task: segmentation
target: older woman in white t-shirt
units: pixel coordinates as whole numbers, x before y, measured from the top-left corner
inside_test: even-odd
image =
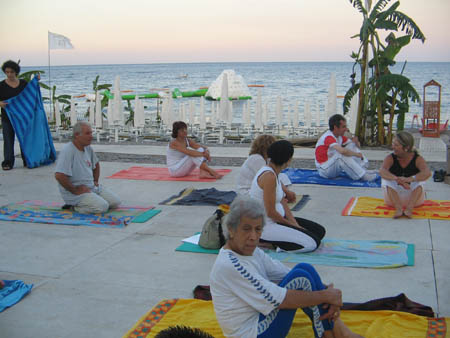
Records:
[[[342,293],[331,284],[327,286],[323,284],[317,271],[310,264],[300,263],[291,270],[279,261],[274,260],[257,247],[265,226],[265,212],[261,203],[247,196],[238,196],[230,206],[230,211],[226,217],[224,231],[228,241],[221,249],[210,274],[210,283],[213,304],[217,319],[226,337],[243,337],[250,338],[275,337],[279,338],[286,337],[290,330],[297,309],[301,308],[311,320],[315,337],[346,337],[351,338],[362,337],[351,332],[339,318],[342,301]]]
[[[264,134],[258,136],[252,143],[249,156],[240,169],[237,181],[237,193],[243,195],[249,195],[250,190],[253,179],[258,171],[263,167],[267,165],[267,150],[271,144],[276,141],[275,136]],[[283,191],[288,202],[294,202],[296,199],[296,194],[289,190],[287,186],[291,184],[289,177],[285,173],[280,173],[279,177],[282,184]]]

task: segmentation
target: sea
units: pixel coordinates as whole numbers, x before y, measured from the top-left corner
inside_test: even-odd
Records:
[[[343,96],[349,87],[354,64],[350,62],[232,62],[228,63],[170,63],[136,64],[86,65],[77,65],[42,67],[22,67],[22,72],[33,70],[41,70],[45,72],[41,77],[41,81],[47,84],[56,85],[56,95],[80,95],[93,93],[92,85],[95,78],[99,74],[99,84],[113,84],[115,77],[119,74],[121,90],[129,90],[139,94],[157,92],[156,88],[177,88],[181,91],[197,90],[201,87],[208,87],[225,69],[233,69],[237,74],[242,76],[248,85],[255,84],[264,86],[261,91],[263,103],[267,103],[270,118],[275,119],[277,96],[282,98],[284,117],[298,103],[301,118],[305,101],[310,100],[312,112],[318,108],[322,111],[322,124],[326,124],[325,115],[331,75],[335,74],[336,80],[337,96]],[[423,101],[423,85],[433,79],[441,85],[441,123],[450,118],[450,62],[407,62],[398,62],[392,69],[392,73],[400,73],[404,67],[403,74],[409,79]],[[412,121],[416,113],[420,119],[424,109],[420,103],[410,103],[410,110],[406,117],[406,128]],[[159,107],[155,99],[145,99],[146,114],[154,115]],[[427,91],[427,100],[437,100],[437,90]],[[234,120],[239,121],[242,113],[240,109],[233,109]],[[177,100],[180,104],[194,99],[197,105],[200,98],[184,98]],[[253,105],[257,95],[257,88],[250,88]],[[337,99],[337,112],[342,114],[342,98]],[[79,99],[79,108],[86,104],[84,99]],[[43,96],[48,96],[48,92],[43,89]],[[354,67],[358,75],[359,69]]]

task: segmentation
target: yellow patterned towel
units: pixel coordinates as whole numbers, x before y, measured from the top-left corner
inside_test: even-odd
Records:
[[[375,217],[392,218],[395,212],[394,208],[386,205],[383,199],[368,197],[352,197],[345,207],[342,212],[342,216],[352,216]],[[450,220],[450,200],[425,200],[423,205],[420,206],[413,209],[413,218],[422,219],[429,219]]]
[[[419,338],[446,337],[447,328],[450,323],[450,318],[429,318],[402,312],[390,311],[342,311],[341,318],[351,330],[367,338],[386,338],[415,337]],[[182,325],[202,329],[217,338],[224,338],[214,312],[212,302],[193,299],[171,299],[162,301],[146,314],[125,334],[123,338],[152,337],[169,326]],[[314,337],[310,320],[302,311],[298,310],[288,337]]]

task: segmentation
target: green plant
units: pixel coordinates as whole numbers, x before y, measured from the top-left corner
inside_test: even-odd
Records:
[[[356,134],[362,143],[368,143],[385,144],[391,141],[392,135],[392,123],[395,115],[398,115],[398,128],[403,129],[404,114],[409,111],[409,100],[420,101],[419,95],[411,84],[409,79],[403,75],[404,66],[400,74],[392,74],[389,67],[395,65],[395,58],[399,51],[413,39],[418,39],[424,42],[426,38],[413,20],[403,13],[397,10],[401,2],[397,1],[387,9],[385,8],[391,0],[378,0],[372,9],[372,1],[368,0],[365,7],[361,0],[348,0],[363,16],[363,23],[359,33],[351,38],[360,37],[360,46],[357,53],[353,52],[351,56],[355,61],[352,76],[352,86],[346,93],[343,104],[344,114],[348,112],[353,95],[359,94],[359,100],[356,127]],[[360,68],[360,83],[355,83],[355,68],[358,64]],[[391,31],[383,43],[379,34],[379,30]],[[387,138],[386,138],[384,116],[389,115]],[[397,38],[393,31],[402,31],[407,34]],[[370,129],[368,134],[366,128]]]

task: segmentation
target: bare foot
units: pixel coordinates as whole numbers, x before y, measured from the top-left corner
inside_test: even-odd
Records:
[[[214,176],[216,179],[220,179],[224,176],[220,174],[219,173],[215,172]]]
[[[2,289],[5,285],[4,281],[2,280],[0,280],[0,289]]]
[[[400,208],[398,211],[397,209],[393,217],[394,219],[401,218],[399,217],[403,216],[403,212]]]
[[[413,213],[412,209],[407,208],[406,210],[405,208],[404,214],[405,216],[411,219],[413,215]]]
[[[200,172],[199,177],[202,178],[212,179],[217,178],[215,177],[208,172],[203,170],[200,170]]]

